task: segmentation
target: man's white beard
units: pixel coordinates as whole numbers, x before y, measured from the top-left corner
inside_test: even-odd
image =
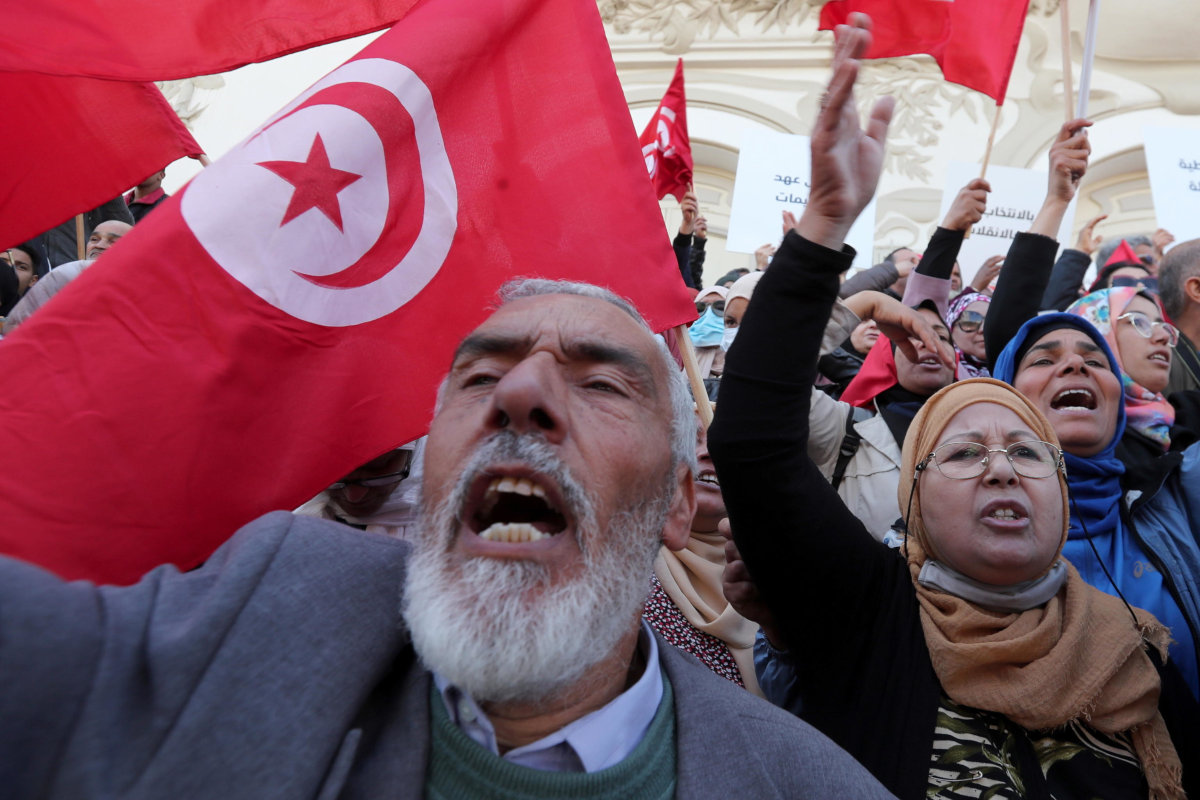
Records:
[[[622,637],[629,633],[642,610],[671,497],[670,482],[664,482],[659,497],[639,498],[614,517],[607,531],[598,531],[593,503],[541,438],[501,433],[480,447],[455,488],[437,507],[424,509],[413,556],[408,563],[403,612],[415,649],[425,665],[479,701],[502,702],[548,701],[579,682],[592,667],[613,653]],[[449,555],[465,495],[478,470],[498,461],[523,461],[560,484],[567,513],[576,520],[576,532],[583,557],[577,578],[552,586],[548,571],[538,563],[479,557],[454,566]]]

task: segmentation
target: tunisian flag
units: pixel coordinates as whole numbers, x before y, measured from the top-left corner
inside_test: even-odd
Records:
[[[687,126],[683,71],[683,61],[679,58],[673,79],[659,106],[639,138],[647,168],[658,199],[672,195],[680,202],[692,183],[693,165]]]
[[[0,70],[41,72],[46,74],[144,81],[167,80],[221,72],[314,46],[382,29],[400,19],[416,4],[414,0],[166,0],[33,0],[5,3],[5,22],[0,28]]]
[[[53,76],[31,73],[0,72],[0,108],[9,110],[2,123],[4,147],[0,147],[0,248],[10,247],[108,201],[180,157],[198,155],[203,152],[154,84]]]
[[[634,300],[658,330],[696,317],[660,219],[594,0],[426,0],[391,31],[306,91],[160,207],[0,346],[0,373],[10,390],[0,395],[0,447],[8,466],[0,475],[0,550],[41,564],[68,578],[127,583],[161,562],[193,567],[245,522],[271,509],[293,508],[356,466],[427,430],[436,388],[462,335],[485,318],[501,283],[512,276],[541,276],[601,283]],[[584,230],[620,231],[599,247],[580,247]]]
[[[1004,100],[1027,12],[1028,0],[831,0],[821,9],[820,28],[827,30],[845,22],[852,12],[866,12],[873,20],[873,42],[866,58],[883,58],[928,53],[937,61],[946,80],[963,85],[990,96],[1001,106]]]

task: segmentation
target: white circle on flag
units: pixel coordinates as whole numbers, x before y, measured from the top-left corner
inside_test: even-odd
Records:
[[[424,288],[439,271],[451,247],[457,226],[457,189],[431,96],[425,84],[406,66],[383,59],[364,59],[347,63],[310,88],[229,153],[200,172],[184,190],[180,208],[186,224],[216,263],[266,302],[301,320],[332,328],[368,323],[398,310]],[[390,214],[402,214],[406,199],[390,191],[384,137],[362,113],[340,105],[306,100],[324,89],[350,83],[369,83],[390,93],[411,117],[424,191],[419,231],[409,247],[387,222]],[[298,188],[261,164],[265,162],[305,162],[319,136],[331,168],[349,174],[351,182],[336,193],[335,208],[340,211],[342,229],[319,207],[310,207],[284,223]],[[360,285],[341,287],[315,282],[364,265],[381,267],[370,271],[374,278]]]

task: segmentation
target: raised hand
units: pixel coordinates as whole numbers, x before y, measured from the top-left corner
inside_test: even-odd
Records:
[[[840,249],[852,224],[873,196],[881,173],[887,133],[894,106],[894,99],[886,96],[877,102],[871,112],[865,130],[860,125],[853,92],[859,69],[859,61],[871,44],[870,18],[863,14],[852,14],[850,25],[839,25],[835,32],[836,44],[833,62],[833,75],[827,88],[811,138],[811,172],[809,201],[797,226],[798,232],[810,241],[834,249]]]
[[[1076,119],[1064,124],[1049,152],[1050,169],[1046,199],[1029,231],[1055,239],[1068,205],[1075,196],[1079,183],[1087,170],[1091,147],[1085,129],[1093,124],[1085,119]]]
[[[1003,255],[996,255],[988,258],[980,268],[972,280],[970,286],[978,292],[984,292],[991,283],[998,275],[1003,265],[1005,258]]]
[[[1151,238],[1154,249],[1155,261],[1161,261],[1165,253],[1165,249],[1171,245],[1175,240],[1175,236],[1165,229],[1160,228],[1155,231]]]
[[[951,230],[958,230],[965,231],[980,220],[986,210],[987,196],[991,190],[988,182],[980,177],[971,181],[958,192],[942,223],[942,227]]]
[[[889,339],[913,362],[921,360],[912,341],[919,340],[928,351],[938,354],[942,361],[951,368],[955,366],[953,348],[939,336],[932,327],[918,311],[881,292],[863,291],[846,298],[844,302],[860,319],[871,319],[875,321],[881,333]]]
[[[1089,221],[1081,230],[1078,237],[1076,245],[1076,249],[1090,256],[1092,255],[1102,242],[1103,237],[1095,233],[1095,229],[1098,223],[1108,218],[1106,214],[1101,214]]]
[[[688,191],[680,202],[680,208],[683,215],[683,219],[679,231],[680,235],[692,235],[696,220],[699,214],[698,200],[694,192]]]
[[[1082,177],[1086,174],[1091,148],[1085,129],[1093,123],[1084,119],[1076,119],[1063,125],[1050,151],[1050,172],[1048,192],[1048,199],[1053,198],[1067,204],[1073,199]]]

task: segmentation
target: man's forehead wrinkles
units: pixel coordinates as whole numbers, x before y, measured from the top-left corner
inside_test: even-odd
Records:
[[[476,330],[465,338],[456,350],[453,362],[456,366],[462,361],[489,355],[502,355],[527,352],[534,345],[534,339],[530,334],[485,330]]]
[[[594,333],[575,335],[565,335],[560,333],[559,341],[562,351],[569,359],[609,364],[617,366],[632,374],[639,384],[644,385],[646,392],[653,396],[657,395],[657,384],[654,373],[647,360],[632,347],[614,343],[611,339],[605,339]]]

